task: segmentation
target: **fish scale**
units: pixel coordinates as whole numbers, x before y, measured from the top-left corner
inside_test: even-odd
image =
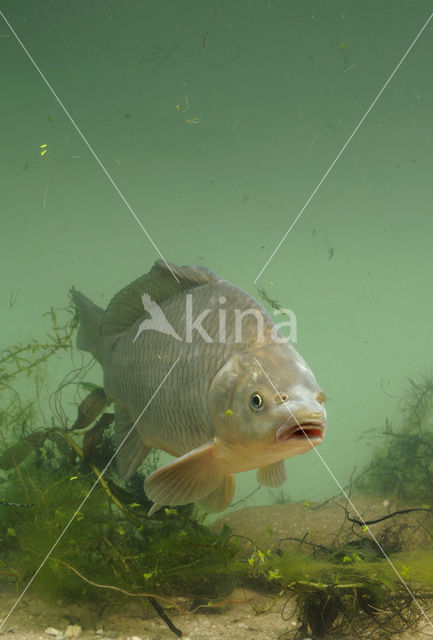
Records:
[[[72,290],[80,322],[77,341],[79,347],[89,351],[100,361],[104,374],[104,390],[116,409],[115,427],[117,440],[120,444],[176,361],[174,368],[141,417],[118,453],[118,468],[126,477],[133,473],[153,446],[176,456],[176,460],[154,471],[145,481],[144,490],[155,505],[151,511],[163,504],[173,505],[196,501],[209,511],[221,511],[230,504],[234,489],[234,473],[257,467],[259,482],[265,486],[279,486],[286,478],[284,460],[320,444],[326,432],[325,396],[311,370],[259,303],[247,293],[203,267],[179,267],[158,261],[152,269],[116,294],[104,312],[79,292]],[[206,310],[201,326],[212,341],[205,340],[196,326],[187,331],[189,304],[195,321]],[[236,314],[246,313],[242,321],[242,334],[239,340],[235,328]],[[258,330],[257,318],[249,313],[256,313],[263,321],[263,337]],[[173,271],[179,282],[174,282]]]

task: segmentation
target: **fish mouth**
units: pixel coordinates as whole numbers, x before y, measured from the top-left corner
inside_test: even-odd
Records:
[[[279,427],[276,433],[276,438],[277,442],[298,441],[306,440],[315,446],[323,441],[326,430],[326,424],[318,420],[311,420],[293,424],[293,422],[284,424]]]

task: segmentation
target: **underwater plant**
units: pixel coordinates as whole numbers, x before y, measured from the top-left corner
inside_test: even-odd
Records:
[[[402,426],[395,431],[388,419],[382,434],[385,444],[374,453],[372,460],[356,485],[358,490],[397,498],[419,504],[423,503],[432,504],[433,485],[433,376],[423,376],[417,381],[409,380],[409,387],[401,403],[402,419]]]
[[[170,627],[170,622],[158,602],[169,602],[172,596],[181,593],[200,603],[211,599],[233,587],[232,574],[227,568],[227,560],[233,556],[233,545],[224,545],[224,536],[217,535],[191,517],[192,505],[160,510],[151,520],[147,516],[150,505],[143,492],[143,480],[158,464],[158,451],[149,455],[139,472],[127,482],[120,481],[113,461],[115,448],[112,426],[114,414],[108,410],[104,389],[86,379],[89,368],[71,342],[76,322],[68,307],[63,326],[54,310],[50,314],[53,326],[43,343],[33,340],[27,344],[10,346],[1,353],[0,388],[2,392],[0,456],[0,578],[15,582],[21,588],[27,583],[66,527],[68,531],[61,539],[38,574],[35,586],[44,595],[70,599],[118,600],[135,590],[148,600]],[[74,367],[53,393],[49,393],[46,364],[61,353],[71,358]],[[73,357],[82,361],[78,368]]]
[[[103,389],[88,379],[89,366],[73,348],[72,339],[76,323],[70,309],[66,308],[64,324],[53,309],[49,315],[54,326],[45,341],[11,346],[0,354],[0,389],[3,395],[0,410],[0,583],[23,589],[66,527],[67,531],[55,547],[33,583],[40,596],[68,602],[83,601],[121,607],[132,598],[150,604],[177,637],[182,633],[169,618],[168,611],[181,613],[222,609],[230,604],[233,588],[244,586],[267,595],[270,604],[256,614],[264,614],[278,603],[287,602],[296,601],[297,626],[281,638],[305,638],[308,633],[314,639],[353,637],[389,637],[417,623],[422,616],[394,572],[361,527],[354,539],[355,520],[343,512],[344,521],[337,538],[327,547],[308,541],[308,530],[300,540],[281,539],[264,548],[224,526],[219,532],[199,521],[192,505],[158,510],[152,519],[146,517],[150,504],[143,492],[143,479],[158,466],[158,453],[150,454],[145,463],[129,481],[122,482],[111,462],[115,453],[112,418]],[[433,550],[428,548],[410,553],[400,549],[398,532],[383,530],[380,543],[414,593],[423,603],[433,595]],[[430,395],[427,385],[417,388],[410,414],[419,416],[408,431],[401,431],[401,438],[410,437],[418,455],[428,455]],[[47,373],[47,362],[66,355],[74,367],[51,394]],[[362,477],[367,486],[378,482],[377,464]],[[396,462],[386,450],[377,459],[390,465]],[[289,496],[276,494],[276,498],[286,503]]]

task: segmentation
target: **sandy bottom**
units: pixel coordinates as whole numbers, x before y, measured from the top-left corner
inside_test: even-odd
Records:
[[[131,607],[126,611],[106,612],[98,619],[89,620],[94,617],[83,607],[67,607],[63,612],[54,607],[48,607],[32,597],[26,597],[7,621],[0,635],[0,640],[53,640],[64,637],[67,629],[72,633],[71,623],[81,627],[80,638],[84,640],[110,638],[139,640],[172,640],[176,637],[159,617],[144,607]],[[244,590],[236,590],[231,596],[232,602],[223,613],[175,615],[170,613],[171,620],[183,633],[184,640],[190,639],[205,640],[225,638],[235,638],[241,640],[269,640],[278,637],[289,629],[295,629],[295,624],[282,620],[281,615],[282,602],[264,615],[255,615],[254,607],[260,609],[270,603],[257,594]],[[0,615],[4,615],[13,603],[13,598],[2,594],[0,601]],[[44,631],[50,627],[62,632],[62,636],[53,636]],[[290,615],[291,610],[286,608],[286,614]]]
[[[172,640],[177,637],[169,630],[162,620],[151,611],[132,607],[124,611],[106,612],[89,624],[89,611],[84,607],[66,607],[63,611],[58,607],[50,607],[33,597],[25,597],[15,611],[6,622],[0,634],[0,640],[60,640],[74,636],[69,634],[78,633],[81,640]],[[286,604],[284,608],[284,620],[282,616],[283,602],[279,602],[265,614],[257,615],[254,609],[261,610],[270,602],[256,593],[239,589],[231,595],[232,603],[222,612],[207,614],[170,615],[172,622],[183,632],[182,640],[218,640],[222,639],[251,640],[290,640],[294,638],[297,626],[293,606]],[[428,623],[419,625],[418,630],[412,629],[404,633],[392,636],[393,640],[425,640],[433,635],[433,629]],[[14,603],[14,598],[3,593],[0,597],[0,621]],[[328,639],[347,640],[348,636],[338,636],[330,635]],[[298,636],[296,640],[305,640],[305,635],[303,638]],[[59,635],[53,635],[54,631],[58,631]]]
[[[84,640],[173,640],[176,636],[144,601],[135,601],[121,608],[108,607],[98,610],[85,604],[64,605],[46,604],[34,595],[31,587],[1,628],[0,640],[61,640],[78,637]],[[232,593],[226,606],[213,612],[178,615],[172,611],[168,612],[172,622],[182,631],[184,640],[216,640],[222,638],[235,638],[239,640],[293,640],[297,627],[294,603],[283,598],[273,603],[271,597],[243,589],[237,589]],[[272,548],[281,538],[289,536],[302,538],[308,531],[308,540],[329,545],[340,529],[344,516],[341,506],[331,503],[318,510],[299,504],[276,505],[265,507],[247,507],[224,516],[214,525],[217,530],[226,522],[238,533],[255,539],[257,544]],[[383,504],[383,500],[364,497],[354,501],[364,519],[379,517],[389,510],[394,510],[398,505]],[[413,548],[425,545],[429,536],[419,524],[419,520],[428,516],[421,514],[417,521],[407,516],[403,530],[408,546]],[[20,594],[13,585],[0,583],[0,627]],[[426,621],[415,629],[391,637],[396,640],[421,640],[433,636],[433,626]],[[372,529],[377,536],[385,523],[380,523]],[[433,610],[430,606],[426,613],[433,619]],[[337,640],[349,637],[329,635]],[[305,640],[298,635],[295,640]],[[186,603],[179,603],[186,608]]]

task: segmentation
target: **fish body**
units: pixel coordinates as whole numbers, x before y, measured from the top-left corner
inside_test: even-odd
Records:
[[[207,511],[221,511],[230,504],[234,491],[234,473],[257,468],[259,483],[265,486],[280,486],[285,480],[284,459],[307,451],[322,441],[326,431],[325,397],[310,368],[278,329],[272,319],[256,300],[242,290],[202,267],[180,267],[158,261],[149,272],[120,291],[104,311],[75,289],[71,291],[79,316],[78,347],[91,352],[103,367],[104,387],[108,400],[115,403],[115,430],[118,444],[125,440],[117,454],[118,471],[126,477],[134,473],[151,448],[155,447],[175,456],[176,460],[154,471],[145,481],[144,490],[156,505],[175,505],[198,501]],[[174,364],[173,368],[165,383],[160,383]]]

